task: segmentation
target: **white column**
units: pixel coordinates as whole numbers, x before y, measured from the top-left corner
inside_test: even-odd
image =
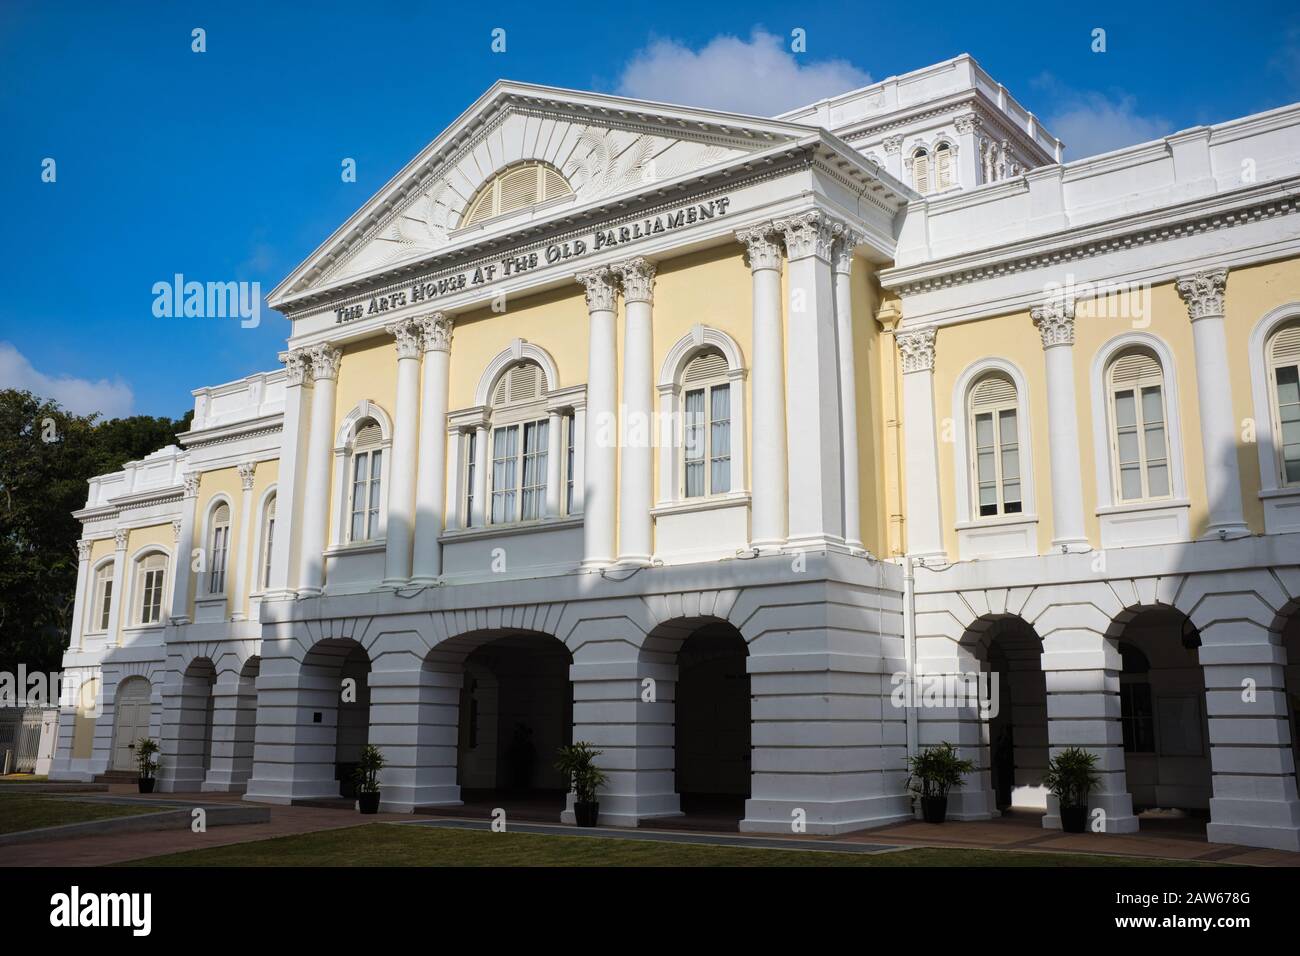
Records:
[[[458,427],[448,429],[445,440],[450,448],[452,466],[449,472],[444,507],[446,530],[456,530],[462,527],[462,514],[466,492],[462,482],[466,474],[466,462],[465,458],[468,440],[465,433]],[[465,515],[464,522],[468,526],[469,516]]]
[[[787,491],[785,381],[785,349],[782,325],[781,280],[782,252],[771,223],[738,232],[737,239],[745,246],[752,274],[752,353],[753,383],[751,441],[752,494],[751,543],[755,548],[779,548],[787,541]]]
[[[115,546],[113,578],[113,590],[110,608],[110,613],[106,643],[110,646],[121,646],[121,626],[123,607],[129,603],[130,596],[126,574],[126,562],[125,553],[127,548],[129,532],[125,529],[117,529],[115,533]]]
[[[978,131],[983,124],[981,119],[976,113],[972,112],[956,116],[955,126],[958,138],[955,160],[958,173],[957,181],[961,188],[968,189],[980,184],[980,162],[977,138]]]
[[[551,409],[548,413],[548,425],[547,436],[548,442],[546,475],[545,518],[556,518],[560,516],[563,497],[563,465],[564,446],[562,441],[563,417],[559,409]]]
[[[1205,537],[1237,536],[1249,533],[1244,519],[1237,450],[1237,433],[1232,398],[1224,315],[1224,298],[1228,274],[1225,268],[1176,279],[1176,287],[1187,306],[1192,325],[1206,488],[1209,508],[1209,521]]]
[[[853,323],[851,277],[855,245],[861,240],[853,231],[846,230],[836,237],[834,251],[834,286],[841,428],[844,539],[847,546],[853,549],[862,549],[860,510],[859,465],[855,343]]]
[[[648,565],[653,551],[653,526],[650,511],[653,505],[653,398],[654,390],[652,312],[655,266],[643,258],[638,257],[613,267],[621,275],[625,307],[623,349],[621,460],[619,468],[619,561],[624,564]]]
[[[617,418],[616,400],[617,358],[615,316],[617,293],[616,275],[606,267],[577,274],[576,279],[585,286],[589,318],[589,366],[586,398],[587,414],[585,439],[584,550],[583,567],[598,568],[613,563],[616,552],[616,522]]]
[[[78,558],[78,567],[74,600],[73,618],[71,622],[69,649],[75,651],[82,651],[82,637],[84,626],[84,621],[89,609],[93,609],[95,595],[87,593],[87,581],[92,545],[92,541],[80,538],[77,542]]]
[[[197,498],[200,478],[198,473],[188,473],[183,476],[184,490],[179,527],[175,542],[175,554],[171,584],[172,589],[169,613],[171,622],[178,625],[191,623],[189,607]],[[121,586],[115,579],[114,586],[114,604],[121,596],[115,592]]]
[[[1041,335],[1046,369],[1052,499],[1053,503],[1053,546],[1063,551],[1086,548],[1087,540],[1085,535],[1073,348],[1074,340],[1074,302],[1069,299],[1053,301],[1031,309],[1031,318]]]
[[[786,366],[788,385],[786,396],[788,455],[788,542],[790,546],[818,549],[843,545],[843,471],[840,447],[842,439],[836,346],[836,322],[831,263],[831,245],[838,225],[818,210],[810,210],[774,223],[784,237],[789,261]]]
[[[420,403],[420,360],[422,329],[415,320],[406,320],[386,325],[386,331],[394,336],[398,359],[397,363],[396,404],[393,423],[385,549],[385,574],[383,583],[386,587],[399,588],[408,584],[411,576],[415,504],[416,466]]]
[[[942,527],[933,390],[936,329],[932,326],[895,332],[895,341],[900,353],[903,376],[903,411],[906,488],[906,532],[907,552],[914,558],[945,558]]]
[[[299,527],[306,452],[310,421],[304,413],[309,384],[309,360],[304,350],[296,350],[279,355],[286,366],[285,404],[276,492],[277,523],[286,531],[273,537],[270,580],[263,594],[262,601],[291,600],[296,594],[297,557],[294,553],[294,543],[299,538],[292,530]]]
[[[487,500],[487,475],[490,459],[488,444],[489,431],[485,422],[475,426],[474,455],[473,510],[470,523],[472,527],[485,527],[490,510]]]
[[[586,425],[585,395],[582,403],[575,405],[572,425],[574,437],[573,479],[574,483],[571,510],[572,515],[584,513],[585,489],[585,447]]]
[[[449,373],[449,354],[452,338],[452,320],[440,312],[420,319],[424,352],[415,512],[414,549],[412,583],[430,584],[441,575],[441,551],[438,538],[444,527],[444,510],[446,498],[446,425]]]
[[[232,557],[229,569],[231,621],[241,621],[246,619],[244,604],[249,592],[248,581],[254,574],[255,559],[252,552],[255,535],[253,525],[253,490],[256,466],[255,462],[245,462],[237,465],[241,486],[238,551],[231,550]]]
[[[310,430],[307,444],[306,471],[300,527],[300,568],[298,593],[304,596],[320,595],[324,585],[324,559],[330,495],[329,487],[333,460],[333,444],[334,408],[338,369],[341,353],[327,343],[310,349],[311,372],[313,381]]]

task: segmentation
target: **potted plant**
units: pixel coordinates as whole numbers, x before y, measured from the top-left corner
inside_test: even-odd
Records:
[[[362,750],[356,766],[355,776],[359,811],[363,814],[377,814],[380,801],[379,773],[385,765],[385,759],[380,748],[368,743]]]
[[[1076,747],[1067,747],[1051,758],[1042,782],[1058,800],[1062,827],[1065,832],[1082,833],[1086,831],[1088,794],[1101,780],[1095,773],[1097,754]]]
[[[607,780],[607,775],[595,765],[595,758],[604,753],[587,742],[579,741],[571,745],[559,748],[555,768],[567,777],[575,793],[574,811],[576,824],[581,827],[593,827],[597,825],[599,806],[597,799],[597,791]]]
[[[138,772],[138,792],[142,794],[149,794],[154,791],[156,776],[161,764],[161,760],[158,756],[160,749],[158,743],[149,737],[139,738],[135,745],[135,756]]]
[[[907,758],[910,772],[907,782],[908,786],[920,800],[923,820],[929,823],[943,823],[946,817],[947,798],[950,788],[960,783],[963,775],[975,770],[971,760],[961,759],[953,745],[945,742],[940,745],[924,748],[919,754]]]

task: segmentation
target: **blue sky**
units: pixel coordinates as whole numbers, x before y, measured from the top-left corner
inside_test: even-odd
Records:
[[[79,411],[178,415],[191,405],[190,389],[273,367],[289,327],[277,313],[265,312],[258,328],[243,328],[237,319],[155,318],[152,286],[178,273],[198,281],[259,281],[265,294],[498,77],[747,110],[770,102],[770,113],[968,51],[1068,143],[1070,158],[1300,100],[1300,13],[1289,3],[1251,3],[1230,16],[1221,4],[1091,4],[1083,11],[1023,6],[1002,15],[982,15],[970,4],[764,3],[655,3],[652,20],[631,5],[551,3],[315,2],[308,4],[209,2],[58,3],[5,0],[0,5],[0,373],[0,387],[18,385],[60,398]],[[807,52],[789,53],[790,33],[806,30]],[[207,52],[191,52],[191,30],[206,30]],[[344,157],[357,160],[356,183],[340,180]],[[493,28],[506,30],[506,53],[490,50]],[[1092,30],[1106,29],[1106,53],[1092,53]],[[44,159],[55,159],[56,181],[41,182]]]

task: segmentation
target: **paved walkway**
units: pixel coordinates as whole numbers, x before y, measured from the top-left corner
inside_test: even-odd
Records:
[[[1135,834],[1069,834],[1041,828],[1041,819],[1035,814],[1013,814],[989,821],[934,824],[912,821],[837,836],[781,835],[656,831],[651,824],[635,831],[606,828],[582,834],[631,839],[664,839],[689,842],[833,850],[852,848],[853,852],[879,852],[920,846],[1098,854],[1262,866],[1300,866],[1300,853],[1206,843],[1202,825],[1194,821],[1143,821],[1147,831]],[[88,837],[9,847],[0,855],[0,866],[98,866],[207,847],[229,845],[377,822],[476,827],[487,823],[457,818],[385,813],[364,817],[349,807],[270,806],[269,823],[212,827],[205,833],[175,830]],[[239,794],[155,794],[149,802],[167,801],[186,806],[241,802]],[[576,835],[576,828],[547,824],[532,826],[517,824],[511,829]],[[130,799],[135,787],[114,784],[103,798],[85,794],[84,799]]]

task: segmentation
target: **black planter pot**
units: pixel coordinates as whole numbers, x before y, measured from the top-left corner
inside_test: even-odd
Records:
[[[575,822],[578,827],[597,827],[599,805],[598,801],[575,801],[574,806]]]
[[[381,795],[379,791],[367,792],[362,791],[357,794],[358,805],[360,813],[365,814],[377,814]]]
[[[922,808],[922,817],[924,822],[938,824],[942,823],[946,820],[947,796],[937,797],[929,797],[924,796],[920,797]]]
[[[1063,831],[1070,833],[1086,833],[1088,811],[1086,806],[1060,806],[1060,817]]]
[[[150,777],[146,778],[142,777],[138,779],[138,792],[142,794],[150,794],[154,792],[155,782],[155,778]]]

